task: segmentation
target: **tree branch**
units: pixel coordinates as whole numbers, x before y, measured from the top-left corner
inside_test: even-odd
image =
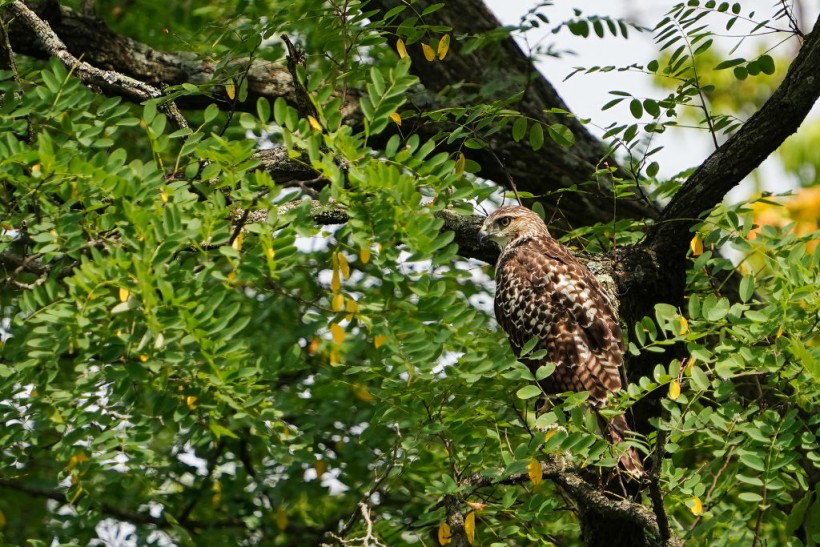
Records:
[[[662,538],[662,534],[655,516],[650,510],[641,504],[625,499],[611,499],[585,481],[573,468],[564,461],[558,460],[541,462],[543,478],[551,480],[566,491],[578,505],[581,512],[592,511],[604,516],[625,520],[638,525],[660,541],[656,544],[672,546],[679,544],[679,540],[673,537]],[[528,473],[524,473],[509,476],[497,482],[479,474],[472,475],[461,481],[461,486],[472,486],[475,490],[502,484],[522,484],[530,480]]]
[[[292,78],[286,67],[266,61],[256,60],[248,67],[246,61],[239,60],[228,64],[223,72],[217,73],[218,61],[189,52],[163,52],[116,33],[99,19],[78,13],[64,6],[52,12],[40,5],[34,8],[38,15],[49,23],[71,53],[82,58],[97,67],[118,72],[157,88],[192,83],[203,89],[204,95],[185,95],[178,97],[176,102],[183,108],[203,108],[214,101],[226,109],[234,102],[228,96],[224,83],[238,71],[247,72],[248,95],[245,101],[236,105],[238,110],[254,111],[258,98],[264,97],[271,101],[283,96],[290,104],[297,104]],[[30,32],[21,24],[12,24],[9,33],[16,52],[38,58],[45,58],[49,55]],[[358,120],[358,103],[355,97],[348,98],[342,108],[343,116]]]
[[[689,178],[664,210],[657,222],[648,232],[646,245],[652,248],[664,259],[680,263],[685,257],[691,237],[691,228],[699,222],[700,214],[718,205],[726,194],[781,145],[786,138],[797,130],[820,96],[820,16],[813,30],[806,38],[783,81],[766,102],[747,122],[706,160]]]
[[[34,41],[42,51],[60,60],[67,69],[74,72],[80,80],[87,85],[94,86],[120,94],[138,102],[161,97],[162,93],[159,89],[143,82],[112,70],[102,70],[72,55],[64,43],[46,22],[19,0],[16,0],[8,5],[7,9],[29,30]],[[187,127],[187,122],[173,102],[169,101],[159,105],[160,109],[177,129]]]
[[[152,525],[158,528],[171,528],[174,526],[162,516],[156,517],[146,513],[136,512],[124,509],[107,504],[102,504],[99,509],[102,513],[119,520],[130,522],[135,524]],[[58,491],[35,487],[17,480],[0,477],[0,488],[7,488],[30,496],[52,500],[62,504],[68,504],[65,493]],[[241,527],[245,525],[240,519],[203,523],[188,520],[185,524],[191,528],[212,527],[224,528],[229,527]]]
[[[593,174],[605,160],[613,166],[616,162],[605,145],[587,131],[585,127],[576,117],[548,112],[552,109],[571,110],[547,79],[534,66],[531,57],[520,48],[514,38],[502,31],[502,25],[482,0],[451,0],[441,9],[425,16],[423,20],[426,25],[451,27],[453,38],[448,55],[443,61],[427,62],[419,47],[409,47],[408,52],[413,59],[412,69],[427,89],[438,94],[455,85],[459,95],[449,99],[449,106],[466,106],[460,102],[474,100],[469,90],[495,86],[498,90],[491,99],[504,100],[523,92],[519,101],[511,106],[532,120],[548,125],[559,123],[569,127],[575,137],[575,145],[569,149],[562,148],[548,137],[542,149],[533,151],[527,139],[515,142],[507,129],[489,137],[487,150],[464,150],[470,157],[481,165],[480,175],[509,188],[511,178],[518,190],[534,193],[545,207],[549,216],[555,208],[555,199],[548,194],[578,184],[585,184],[572,200],[565,200],[556,219],[557,224],[584,225],[620,218],[653,218],[658,215],[655,207],[638,198],[618,199],[617,212],[610,178],[596,178]],[[487,44],[467,55],[461,50],[468,39],[477,36],[488,36]],[[385,12],[400,4],[399,0],[374,0],[369,4]],[[414,2],[413,7],[418,13],[433,4],[434,0]],[[388,38],[394,47],[398,36],[391,34]],[[632,178],[620,171],[615,174],[624,179]]]

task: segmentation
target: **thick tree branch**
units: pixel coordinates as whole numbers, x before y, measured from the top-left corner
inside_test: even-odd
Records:
[[[143,82],[112,70],[102,70],[85,61],[81,61],[70,52],[64,43],[46,22],[19,0],[8,5],[7,9],[28,29],[34,41],[41,50],[60,60],[67,69],[74,72],[80,80],[88,85],[111,91],[137,101],[142,101],[161,97],[162,93],[159,89]],[[186,121],[173,102],[169,101],[162,104],[160,108],[176,128],[188,127]]]
[[[106,504],[100,507],[101,512],[116,519],[136,524],[151,525],[161,528],[172,528],[172,524],[163,517],[155,517],[146,513],[135,512]],[[30,496],[52,500],[62,504],[67,504],[66,496],[64,492],[36,487],[17,480],[0,477],[0,488],[10,489]],[[220,523],[208,523],[208,527],[215,525],[222,527],[243,526],[240,520]],[[204,525],[196,523],[193,527],[199,527]]]
[[[543,478],[553,481],[566,491],[578,505],[580,512],[594,511],[598,515],[625,520],[639,526],[652,536],[658,539],[654,544],[671,546],[680,544],[678,539],[673,537],[661,538],[662,534],[655,516],[650,510],[641,504],[625,499],[611,499],[585,481],[576,471],[563,460],[541,462]],[[469,486],[476,490],[501,484],[521,484],[530,481],[529,474],[523,473],[507,477],[500,481],[494,481],[480,474],[472,475],[461,481],[461,486]]]
[[[525,115],[545,123],[563,123],[573,129],[577,144],[569,151],[560,148],[548,138],[544,148],[536,152],[526,143],[514,143],[507,134],[493,136],[488,150],[470,152],[482,166],[481,175],[507,187],[511,178],[520,189],[540,196],[578,184],[583,186],[572,200],[563,200],[555,222],[566,226],[578,226],[619,217],[643,218],[656,216],[656,210],[639,200],[618,200],[617,208],[607,179],[592,180],[592,172],[609,155],[602,143],[591,136],[577,120],[545,113],[546,108],[567,108],[548,81],[534,69],[531,62],[511,38],[503,38],[500,47],[489,47],[466,56],[457,53],[461,45],[454,40],[453,49],[444,62],[428,63],[419,61],[414,64],[428,90],[437,90],[460,83],[469,76],[470,83],[480,85],[483,78],[515,84],[508,94],[527,89],[526,93],[518,106]],[[203,89],[205,96],[178,96],[177,103],[184,108],[200,108],[213,101],[227,106],[231,104],[222,85],[232,74],[231,70],[247,70],[248,98],[237,109],[253,109],[259,96],[272,101],[281,96],[294,105],[298,104],[292,77],[285,66],[257,60],[248,67],[240,61],[230,65],[224,73],[216,74],[217,61],[189,53],[171,53],[158,51],[114,32],[101,21],[60,6],[56,13],[39,12],[50,24],[72,54],[97,67],[114,71],[154,87],[192,83]],[[459,0],[432,15],[431,23],[453,26],[460,33],[476,33],[496,30],[500,24],[479,0]],[[10,30],[11,41],[16,52],[39,57],[44,57],[44,50],[23,25],[13,24]],[[348,123],[356,123],[361,117],[356,97],[349,89],[341,112]],[[441,129],[435,123],[419,129],[422,137],[431,138]],[[550,214],[556,207],[553,199],[541,199]],[[458,17],[462,13],[471,13],[471,17]],[[377,7],[388,2],[376,2]]]
[[[204,95],[181,95],[176,102],[183,108],[202,108],[215,101],[226,109],[234,103],[228,96],[224,85],[235,72],[247,72],[248,96],[244,102],[235,105],[238,110],[254,110],[258,98],[264,97],[272,101],[281,96],[294,105],[296,97],[292,77],[285,66],[257,59],[249,66],[241,60],[232,63],[221,73],[217,73],[218,60],[199,56],[190,52],[163,52],[116,33],[99,19],[81,14],[64,6],[59,6],[59,11],[48,12],[42,4],[34,8],[38,15],[49,23],[71,53],[102,69],[116,71],[151,86],[159,88],[189,83],[200,86]],[[29,31],[22,24],[12,24],[10,30],[11,42],[17,52],[37,58],[49,56]],[[357,102],[350,98],[343,107],[343,116],[357,119]]]
[[[820,16],[812,32],[807,36],[798,54],[789,68],[783,81],[766,102],[746,123],[708,158],[689,178],[664,210],[656,224],[648,233],[646,244],[664,258],[678,264],[684,259],[691,236],[691,228],[699,222],[700,214],[718,205],[726,194],[781,145],[786,138],[797,130],[820,96]]]
[[[412,70],[429,90],[438,93],[457,84],[458,96],[450,101],[471,101],[470,91],[494,86],[500,89],[494,98],[505,99],[523,91],[523,96],[517,104],[511,105],[529,118],[548,125],[560,123],[569,127],[575,137],[575,145],[567,151],[548,138],[541,150],[533,151],[526,138],[516,144],[507,130],[489,136],[489,149],[464,151],[482,166],[480,175],[508,188],[510,177],[519,190],[541,196],[578,184],[585,184],[571,199],[560,203],[560,212],[555,218],[556,224],[575,226],[610,220],[614,217],[653,218],[658,214],[654,207],[639,199],[619,199],[616,208],[610,180],[606,177],[594,178],[593,173],[605,160],[611,165],[616,163],[603,143],[589,133],[576,118],[546,112],[552,109],[570,110],[547,79],[534,68],[532,61],[511,36],[499,31],[502,25],[482,0],[451,0],[443,8],[422,18],[425,24],[452,27],[451,50],[443,61],[426,62],[418,45],[407,48],[413,60]],[[498,40],[466,55],[462,50],[469,37],[494,33],[499,36]],[[374,0],[369,4],[385,12],[399,4],[399,0]],[[555,196],[540,200],[550,215],[555,206]],[[419,12],[433,4],[434,0],[415,1],[413,8]],[[617,176],[628,178],[622,171]],[[392,36],[393,45],[398,36]]]

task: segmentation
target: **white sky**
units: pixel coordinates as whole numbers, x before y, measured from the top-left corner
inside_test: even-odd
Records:
[[[589,38],[575,37],[565,29],[554,35],[550,32],[560,22],[572,18],[574,6],[583,10],[582,16],[592,15],[621,17],[647,27],[653,27],[676,2],[643,0],[624,1],[580,0],[569,2],[565,0],[540,10],[551,22],[529,32],[528,37],[529,44],[553,45],[557,50],[571,50],[576,53],[558,58],[548,57],[537,65],[572,111],[580,117],[589,118],[598,126],[604,127],[614,122],[625,123],[632,119],[626,101],[607,111],[601,111],[601,107],[613,98],[609,90],[622,90],[641,98],[661,98],[667,93],[653,86],[649,76],[632,72],[614,72],[585,75],[580,73],[565,81],[565,77],[578,66],[586,67],[611,65],[624,66],[634,63],[644,65],[659,55],[651,32],[639,33],[630,28],[629,39],[608,35],[601,39],[591,33]],[[665,149],[653,156],[661,167],[659,177],[670,176],[702,162],[715,149],[707,132],[688,129],[673,129],[653,139],[653,145],[664,145]],[[538,3],[533,0],[485,0],[504,25],[518,24],[522,15]],[[761,167],[765,189],[780,192],[790,189],[794,183],[785,179],[777,159],[769,159]],[[779,36],[755,38],[744,42],[733,57],[755,54],[762,45],[770,46],[783,38]],[[758,18],[772,18],[775,0],[747,0],[743,2],[743,14],[754,9]],[[803,31],[808,33],[820,7],[815,0],[802,0],[805,10]],[[728,53],[738,40],[715,35],[713,49]],[[777,48],[772,56],[785,55],[797,46],[794,40]],[[735,199],[747,197],[751,190],[749,185],[742,185],[729,196]],[[740,34],[749,29],[738,22],[731,33]],[[820,119],[820,107],[816,106],[812,114],[814,120]],[[600,136],[604,132],[588,125],[590,131]],[[719,23],[712,30],[720,33],[725,27]],[[785,21],[777,21],[775,26],[786,27]],[[706,17],[705,22],[722,20]]]

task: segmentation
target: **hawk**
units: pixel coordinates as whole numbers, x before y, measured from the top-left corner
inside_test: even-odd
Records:
[[[589,391],[589,403],[596,409],[606,405],[608,395],[622,388],[620,372],[624,352],[623,335],[610,302],[597,279],[563,246],[552,237],[542,219],[532,211],[520,206],[501,207],[487,217],[480,232],[499,244],[501,251],[496,267],[496,292],[494,307],[497,320],[508,336],[511,345],[517,356],[529,339],[538,338],[534,350],[546,350],[546,356],[536,359],[522,359],[533,371],[550,361],[556,365],[554,373],[539,383],[547,393]],[[624,416],[618,416],[608,421],[599,418],[608,440],[613,443],[621,441],[629,427]],[[631,474],[639,477],[642,473],[641,460],[631,446],[620,458],[620,465]]]

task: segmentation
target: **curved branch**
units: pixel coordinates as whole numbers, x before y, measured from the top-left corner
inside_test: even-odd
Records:
[[[439,93],[454,85],[459,96],[449,100],[449,106],[466,106],[458,103],[473,97],[470,90],[490,88],[499,89],[491,99],[481,98],[477,100],[503,100],[522,92],[520,100],[511,106],[532,120],[548,125],[559,123],[568,127],[575,137],[575,145],[566,150],[547,137],[541,150],[533,151],[527,139],[515,143],[509,129],[489,136],[487,149],[466,151],[470,157],[481,165],[481,176],[511,189],[511,178],[518,190],[534,193],[550,215],[556,207],[555,197],[548,194],[576,185],[584,185],[581,190],[573,194],[573,199],[562,202],[555,223],[574,226],[610,221],[614,218],[655,218],[659,212],[653,206],[638,198],[618,198],[616,210],[611,180],[606,177],[597,177],[593,174],[605,161],[612,165],[616,164],[605,144],[592,135],[576,117],[552,113],[551,109],[570,110],[551,83],[536,69],[531,58],[517,43],[482,0],[450,0],[443,8],[424,16],[423,21],[426,25],[452,27],[451,50],[443,61],[427,62],[417,44],[407,49],[413,60],[412,70],[429,90]],[[482,36],[488,43],[473,52],[463,52],[464,46],[472,37]],[[374,0],[369,4],[385,12],[401,4],[398,0]],[[412,7],[420,13],[435,0],[419,0]],[[621,171],[615,175],[625,179],[631,178]],[[387,37],[394,45],[398,35]]]
[[[8,5],[7,9],[29,30],[35,43],[45,52],[61,61],[67,69],[74,72],[80,80],[89,85],[97,86],[102,89],[114,89],[116,93],[137,101],[142,101],[162,97],[162,92],[157,88],[138,80],[112,70],[102,70],[78,58],[71,54],[65,44],[44,20],[19,0],[16,0]],[[159,107],[177,129],[187,127],[186,121],[173,102],[166,102]]]
[[[820,16],[813,30],[807,37],[781,84],[761,108],[733,135],[708,158],[689,178],[664,210],[657,222],[648,232],[646,244],[667,260],[680,261],[685,258],[691,236],[690,229],[698,223],[700,214],[718,205],[726,194],[781,145],[786,138],[797,130],[820,96]]]
[[[581,512],[593,511],[602,516],[626,520],[640,527],[653,537],[658,539],[657,544],[671,546],[680,544],[678,539],[674,537],[663,538],[655,514],[649,509],[643,505],[626,499],[611,499],[585,481],[571,466],[561,459],[541,463],[543,478],[551,480],[565,490],[577,503]],[[530,481],[528,473],[521,473],[507,477],[500,481],[493,481],[486,477],[479,474],[472,475],[461,481],[461,486],[469,486],[475,489],[483,488],[501,484],[521,484]]]

